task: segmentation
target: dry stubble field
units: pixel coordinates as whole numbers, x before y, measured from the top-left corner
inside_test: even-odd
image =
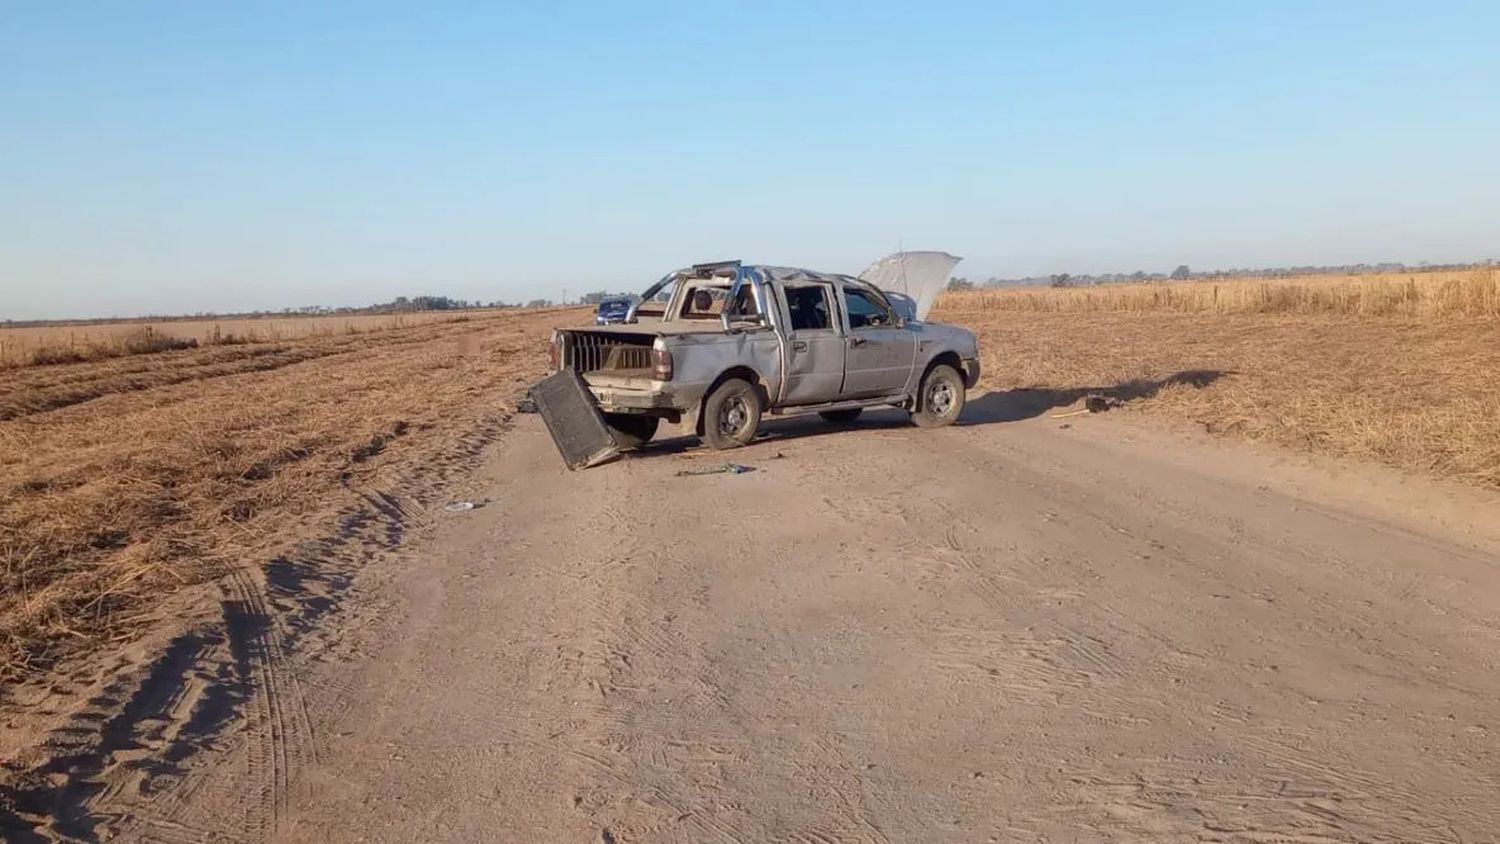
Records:
[[[0,369],[0,688],[38,677],[106,643],[125,643],[160,618],[166,595],[270,557],[396,486],[436,487],[504,428],[513,400],[545,365],[545,342],[554,323],[573,317],[553,310],[478,314],[463,322],[426,321],[369,332],[307,332],[285,341],[210,346],[78,363]]]
[[[1360,458],[1489,487],[1500,487],[1500,271],[1480,270],[1394,276],[1344,277],[1101,286],[1092,288],[1000,290],[948,294],[940,300],[933,317],[967,325],[979,333],[987,388],[1035,390],[1037,408],[1067,405],[1091,389],[1110,391],[1139,410],[1196,423],[1211,432],[1308,451]]]
[[[436,311],[414,313],[276,317],[174,318],[150,320],[101,320],[0,326],[0,369],[50,363],[75,363],[157,351],[164,351],[199,346],[269,343],[356,334],[494,316],[494,310]]]
[[[477,314],[462,322],[424,322],[363,333],[307,332],[282,341],[221,345],[60,365],[15,367],[0,371],[0,675],[7,689],[131,641],[163,615],[166,595],[264,561],[355,509],[381,506],[387,491],[431,498],[504,428],[510,403],[545,367],[544,341],[553,325],[587,319],[582,310]],[[1394,277],[1136,285],[1099,288],[988,291],[945,295],[933,317],[968,325],[980,333],[987,389],[1027,389],[1035,413],[1071,404],[1091,390],[1109,390],[1133,409],[1200,424],[1209,431],[1303,449],[1359,457],[1493,487],[1500,481],[1500,307],[1493,270]]]

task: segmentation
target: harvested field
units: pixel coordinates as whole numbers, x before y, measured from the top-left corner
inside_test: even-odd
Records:
[[[248,317],[213,319],[159,319],[83,321],[0,327],[0,368],[73,363],[203,346],[280,342],[307,338],[357,334],[494,316],[494,310],[438,311],[394,314],[364,314],[331,316]]]
[[[18,680],[105,639],[126,640],[151,621],[165,595],[275,554],[313,525],[328,523],[354,503],[393,486],[418,469],[429,484],[503,429],[517,392],[545,367],[545,338],[562,316],[556,310],[475,315],[463,322],[424,320],[374,331],[309,333],[276,342],[204,347],[57,366],[14,368],[0,372],[0,661],[0,679]]]
[[[1432,274],[1394,282],[1384,277],[1340,281],[1204,283],[1064,289],[988,291],[944,296],[933,316],[969,326],[979,332],[987,387],[1002,389],[1031,388],[1040,402],[1065,405],[1093,389],[1112,390],[1143,410],[1196,422],[1212,432],[1311,451],[1356,457],[1491,487],[1500,486],[1500,324],[1500,312],[1492,312],[1496,279],[1491,270],[1462,274]],[[1391,284],[1414,293],[1403,299],[1405,315],[1392,315],[1368,293]],[[1466,315],[1455,315],[1453,302],[1468,302]]]
[[[0,678],[17,679],[104,639],[126,639],[151,619],[151,600],[266,556],[414,465],[440,469],[471,444],[495,436],[518,389],[544,369],[543,341],[552,324],[584,316],[544,312],[479,312],[447,319],[366,318],[359,330],[338,330],[343,320],[256,320],[283,339],[140,354],[67,365],[14,367],[0,373]],[[1486,486],[1500,486],[1500,319],[1454,312],[1481,314],[1493,303],[1493,272],[1391,278],[1284,280],[979,292],[944,296],[933,317],[971,326],[981,336],[986,389],[1026,390],[1027,402],[1043,409],[1071,404],[1090,391],[1109,391],[1140,410],[1193,421],[1213,432],[1312,451],[1360,457]],[[1387,314],[1389,301],[1403,302],[1405,315]]]
[[[1089,287],[995,289],[948,295],[946,307],[961,311],[1191,313],[1216,314],[1329,314],[1368,317],[1443,318],[1463,317],[1500,318],[1500,272],[1490,267],[1470,270],[1381,275],[1324,275],[1270,279],[1236,279],[1101,285]]]
[[[515,391],[544,368],[542,341],[559,316],[554,312],[485,312],[447,319],[364,318],[360,330],[337,330],[342,320],[254,320],[285,339],[133,355],[70,365],[17,367],[0,372],[0,560],[0,676],[15,678],[103,637],[129,637],[146,597],[216,576],[248,557],[262,556],[306,525],[335,515],[375,469],[432,462],[467,438],[493,436]],[[1492,303],[1492,272],[1391,278],[1286,280],[979,292],[944,296],[933,317],[970,326],[980,334],[988,389],[1030,389],[1034,400],[1049,407],[1069,404],[1091,390],[1111,391],[1144,411],[1195,421],[1212,432],[1309,450],[1359,457],[1488,486],[1500,486],[1500,318],[1450,315],[1457,301],[1480,313]],[[1366,313],[1391,285],[1405,291],[1406,316]],[[213,323],[179,323],[199,333]]]

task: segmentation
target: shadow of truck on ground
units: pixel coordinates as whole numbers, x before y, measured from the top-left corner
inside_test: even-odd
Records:
[[[1151,397],[1165,387],[1182,384],[1202,388],[1233,372],[1207,369],[1182,371],[1158,380],[1138,379],[1106,387],[1085,387],[1062,389],[1040,388],[1021,388],[970,395],[958,425],[967,426],[1015,422],[1039,416],[1053,409],[1073,404],[1090,395],[1100,395],[1122,402]],[[756,444],[851,432],[906,428],[911,425],[909,414],[897,409],[871,408],[854,421],[842,423],[825,421],[814,415],[780,419],[768,416],[763,418],[761,431],[755,440]],[[697,437],[679,435],[662,438],[629,455],[633,457],[645,457],[694,451],[702,449]]]
[[[1095,394],[1122,403],[1153,397],[1163,388],[1176,385],[1187,385],[1201,389],[1234,372],[1223,370],[1199,369],[1182,371],[1158,380],[1136,379],[1107,387],[1051,388],[1021,388],[987,393],[969,398],[958,425],[978,425],[1019,421],[1036,417],[1056,408],[1066,407]]]

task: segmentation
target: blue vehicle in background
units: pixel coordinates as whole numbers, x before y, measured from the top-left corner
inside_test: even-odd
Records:
[[[604,325],[625,322],[633,301],[633,297],[610,297],[600,301],[596,312],[595,325]]]

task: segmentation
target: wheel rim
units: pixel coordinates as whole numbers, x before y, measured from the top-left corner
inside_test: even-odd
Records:
[[[946,417],[951,414],[956,404],[956,395],[952,385],[943,380],[933,384],[929,389],[927,400],[927,406],[932,413],[941,417]]]
[[[749,412],[744,399],[738,395],[726,401],[721,407],[719,414],[718,425],[719,432],[726,436],[733,436],[739,434],[748,420]]]

